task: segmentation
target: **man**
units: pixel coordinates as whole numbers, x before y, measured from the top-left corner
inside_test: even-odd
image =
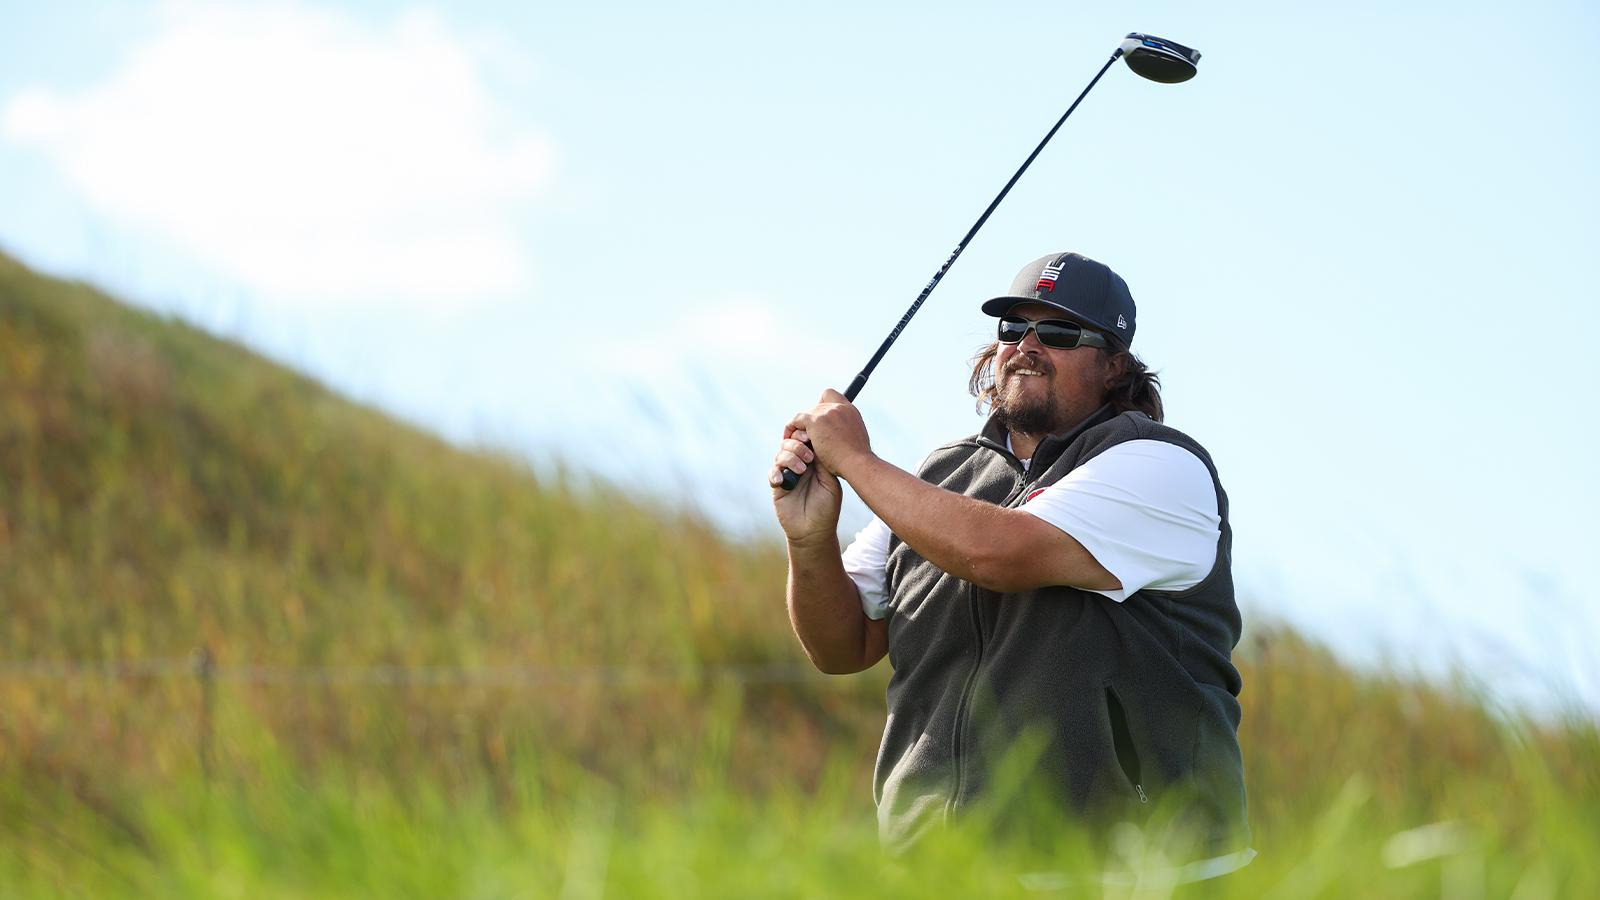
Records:
[[[1162,422],[1159,382],[1130,351],[1136,309],[1125,282],[1106,266],[1074,253],[1043,257],[1021,270],[1008,293],[983,303],[983,312],[998,318],[998,341],[976,356],[971,388],[992,413],[980,434],[937,448],[912,475],[874,456],[860,412],[835,391],[789,422],[769,480],[790,556],[788,602],[792,626],[815,666],[828,673],[861,672],[888,654],[894,669],[874,785],[883,844],[896,853],[983,798],[997,760],[1029,740],[1039,753],[1026,790],[1066,814],[1102,821],[1139,820],[1162,801],[1182,809],[1206,856],[1242,851],[1248,841],[1242,764],[1237,739],[1240,679],[1230,660],[1242,626],[1232,589],[1227,499],[1206,450]],[[876,517],[841,556],[836,535],[841,479],[849,482]],[[781,490],[781,467],[802,475],[792,493]]]

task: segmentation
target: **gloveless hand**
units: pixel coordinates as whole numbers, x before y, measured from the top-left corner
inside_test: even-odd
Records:
[[[817,405],[792,419],[786,428],[805,432],[817,458],[831,471],[848,481],[851,467],[865,458],[872,457],[870,438],[859,410],[839,392],[829,389],[824,392]]]
[[[813,450],[807,446],[808,434],[791,423],[785,427],[784,438],[769,474],[769,483],[772,487],[775,512],[790,544],[809,544],[836,540],[836,532],[842,501],[842,487],[837,478],[818,461]],[[801,476],[793,490],[786,491],[781,487],[784,468],[797,473]]]

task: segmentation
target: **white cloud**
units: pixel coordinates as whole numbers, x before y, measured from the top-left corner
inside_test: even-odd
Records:
[[[496,102],[483,78],[484,61],[429,13],[411,12],[380,28],[339,13],[286,2],[176,4],[165,9],[159,33],[136,49],[110,81],[69,97],[39,87],[17,94],[4,110],[4,133],[45,153],[95,208],[137,226],[156,230],[274,301],[307,304],[393,301],[452,306],[524,287],[529,276],[514,227],[516,215],[553,173],[554,145]]]

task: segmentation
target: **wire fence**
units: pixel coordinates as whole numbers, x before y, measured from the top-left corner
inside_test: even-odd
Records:
[[[717,685],[835,684],[855,679],[824,675],[806,664],[594,665],[497,666],[325,665],[219,664],[207,648],[201,647],[184,657],[84,660],[42,660],[0,661],[0,681],[63,681],[89,679],[152,679],[182,677],[195,679],[199,686],[196,750],[205,778],[212,779],[218,767],[215,745],[217,687],[219,683],[300,686],[331,685],[393,687],[416,686],[470,687],[631,686],[678,686],[696,688]]]
[[[197,649],[188,656],[128,659],[0,661],[0,680],[132,679],[188,676],[207,681],[251,684],[417,686],[653,686],[666,685],[830,683],[839,680],[804,664],[769,663],[759,664],[472,666],[219,664],[206,649]]]

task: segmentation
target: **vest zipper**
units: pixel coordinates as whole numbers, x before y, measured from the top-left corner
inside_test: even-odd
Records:
[[[953,819],[956,804],[961,795],[964,779],[964,749],[966,724],[971,712],[972,696],[975,690],[984,650],[984,644],[980,609],[976,594],[979,589],[974,585],[969,585],[968,598],[971,623],[973,627],[975,653],[973,662],[960,696],[952,733],[952,763],[954,771],[954,784],[946,808],[946,820]]]
[[[964,782],[964,749],[966,725],[971,716],[972,697],[975,692],[984,653],[984,637],[981,618],[980,588],[968,582],[969,619],[974,633],[974,658],[960,695],[952,732],[952,766],[954,773],[952,790],[946,805],[946,821],[954,818],[956,804],[962,793]],[[1018,461],[1020,482],[1003,505],[1009,507],[1026,491],[1030,483],[1030,469],[1023,468]],[[1003,449],[997,443],[995,450]]]

